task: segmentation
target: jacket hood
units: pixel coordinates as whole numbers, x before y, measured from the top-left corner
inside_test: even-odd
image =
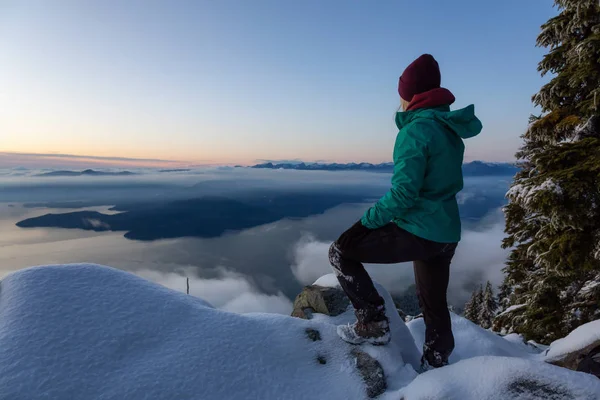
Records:
[[[431,108],[422,108],[410,111],[396,113],[396,124],[399,130],[415,120],[423,118],[432,119],[442,124],[454,132],[463,139],[467,139],[478,135],[482,129],[482,122],[475,116],[474,105],[470,105],[464,108],[453,111],[450,111],[449,105],[442,105],[442,106]]]

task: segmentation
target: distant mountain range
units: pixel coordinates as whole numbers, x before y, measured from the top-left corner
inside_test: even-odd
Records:
[[[489,163],[481,161],[474,161],[467,163],[463,164],[463,174],[466,176],[514,176],[520,169],[513,163]]]
[[[393,171],[394,166],[392,162],[379,164],[363,163],[349,163],[345,164],[335,163],[287,163],[275,164],[268,162],[269,163],[258,164],[251,167],[257,169],[287,169],[315,171],[356,171],[385,172],[389,173]],[[518,171],[518,167],[511,163],[490,163],[479,161],[474,161],[463,165],[463,172],[465,176],[512,176]]]
[[[372,164],[370,163],[349,163],[345,164],[335,163],[303,163],[305,162],[297,163],[285,163],[275,164],[268,162],[269,163],[258,164],[249,168],[262,169],[283,169],[331,171],[351,171],[356,170],[376,172],[391,172],[393,169],[393,163]]]
[[[89,169],[82,171],[70,171],[66,170],[56,171],[49,172],[36,175],[34,176],[43,177],[65,177],[88,176],[125,176],[136,175],[135,173],[128,171],[113,172],[99,171]]]
[[[390,162],[377,164],[367,163],[308,163],[302,162],[278,163],[266,162],[249,167],[255,169],[279,169],[313,171],[359,171],[389,173],[393,172],[394,165]],[[509,163],[491,163],[480,161],[474,161],[463,164],[463,172],[465,176],[514,176],[518,169],[515,164]],[[126,176],[137,175],[136,173],[128,171],[111,172],[88,169],[81,171],[73,171],[67,170],[53,171],[39,174],[34,176],[43,177],[55,177],[102,176]],[[187,172],[191,169],[169,169],[157,170],[161,173],[180,172]],[[244,168],[237,165],[236,168]]]

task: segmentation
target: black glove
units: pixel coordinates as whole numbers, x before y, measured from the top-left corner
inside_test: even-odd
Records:
[[[371,230],[363,225],[360,220],[357,222],[340,236],[336,243],[340,249],[347,249],[355,247],[361,241],[369,234]]]

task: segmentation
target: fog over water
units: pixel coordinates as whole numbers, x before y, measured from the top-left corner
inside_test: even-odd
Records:
[[[0,277],[27,266],[61,263],[93,262],[127,270],[177,290],[185,291],[185,278],[190,277],[191,294],[202,297],[217,307],[236,312],[262,311],[288,313],[291,309],[291,302],[303,285],[311,283],[320,276],[330,271],[327,259],[327,247],[341,232],[358,219],[371,202],[384,193],[389,184],[389,174],[353,172],[311,172],[220,168],[165,174],[144,170],[143,174],[127,177],[93,177],[42,178],[33,176],[39,171],[0,170]],[[98,232],[75,229],[49,228],[20,228],[14,225],[19,221],[47,214],[91,210],[111,215],[110,207],[122,201],[167,201],[205,196],[220,196],[240,200],[249,193],[266,193],[339,193],[366,198],[365,202],[341,203],[320,213],[303,218],[288,218],[211,238],[184,237],[146,242],[126,239],[123,232]],[[452,303],[460,307],[469,295],[473,285],[488,279],[498,285],[502,279],[501,269],[508,253],[499,247],[503,234],[503,216],[499,211],[510,177],[466,178],[465,189],[459,197],[464,215],[472,215],[464,220],[463,238],[453,262],[449,298]],[[413,283],[412,265],[367,266],[374,277],[394,294],[400,294]],[[68,208],[64,203],[57,209],[47,202],[79,202],[77,206],[91,204],[82,208]]]

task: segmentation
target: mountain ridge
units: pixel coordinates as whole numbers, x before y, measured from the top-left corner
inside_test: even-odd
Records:
[[[91,169],[88,169],[81,171],[61,170],[48,172],[35,175],[35,176],[40,177],[62,177],[85,176],[127,176],[136,175],[136,173],[128,171],[111,172],[105,171],[100,171]]]
[[[281,163],[275,164],[270,162],[250,166],[249,168],[256,169],[281,169],[311,171],[360,171],[388,173],[393,172],[394,163],[390,162],[375,164],[366,162],[358,163],[308,163],[304,162],[296,163]],[[467,176],[504,176],[513,175],[520,169],[513,163],[493,163],[481,161],[472,161],[463,165],[463,173]]]

